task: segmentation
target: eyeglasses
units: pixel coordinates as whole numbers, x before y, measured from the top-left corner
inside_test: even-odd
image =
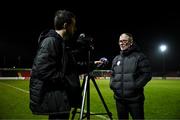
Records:
[[[126,39],[122,40],[119,40],[119,43],[126,43],[130,40],[124,40]]]

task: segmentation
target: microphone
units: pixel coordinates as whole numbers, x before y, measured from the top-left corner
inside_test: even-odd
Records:
[[[100,58],[100,59],[97,66],[99,68],[103,66],[108,64],[109,62],[107,58],[104,57]]]
[[[81,33],[79,36],[79,38],[85,38],[86,37],[85,33]]]

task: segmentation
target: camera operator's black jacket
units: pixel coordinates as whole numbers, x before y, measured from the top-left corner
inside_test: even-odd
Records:
[[[41,33],[38,41],[39,45],[39,50],[38,48],[37,54],[34,60],[32,68],[29,89],[30,87],[30,107],[31,111],[35,114],[51,114],[64,113],[69,112],[71,107],[78,107],[81,103],[81,93],[80,86],[79,73],[81,72],[77,64],[73,55],[69,49],[66,49],[66,45],[65,42],[60,35],[59,35],[53,30],[48,30]]]
[[[141,52],[140,51],[134,43],[129,49],[120,52],[120,55],[118,55],[113,59],[112,64],[112,76],[110,80],[110,88],[114,91],[114,95],[115,99],[120,100],[126,100],[130,102],[144,101],[144,87],[147,83],[147,82],[151,80],[151,71],[150,64],[146,56]]]

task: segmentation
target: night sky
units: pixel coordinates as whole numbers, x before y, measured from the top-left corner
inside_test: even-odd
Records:
[[[76,34],[85,33],[91,36],[94,40],[95,48],[93,52],[94,59],[98,59],[102,57],[107,57],[111,63],[111,61],[115,55],[119,54],[119,48],[118,43],[119,35],[124,32],[129,32],[134,35],[134,39],[144,53],[149,57],[152,67],[153,72],[160,72],[162,69],[162,55],[159,51],[158,46],[162,43],[168,44],[168,48],[165,54],[165,61],[166,71],[171,72],[177,72],[180,68],[180,49],[179,45],[180,37],[180,14],[178,4],[174,3],[161,2],[157,3],[155,2],[151,2],[131,3],[130,1],[122,2],[121,1],[115,2],[111,1],[107,2],[98,1],[100,2],[90,2],[86,1],[80,2],[68,2],[70,1],[62,2],[63,1],[55,2],[43,2],[39,3],[33,2],[29,2],[25,1],[20,3],[15,2],[10,5],[8,3],[0,4],[5,8],[0,8],[1,19],[0,20],[0,67],[11,67],[16,66],[30,68],[32,64],[36,51],[37,45],[37,40],[39,33],[43,30],[47,28],[53,28],[53,19],[55,11],[59,9],[66,9],[72,11],[77,17],[77,24],[78,30]]]

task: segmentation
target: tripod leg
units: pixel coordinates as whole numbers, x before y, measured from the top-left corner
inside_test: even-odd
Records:
[[[84,90],[85,80],[86,82],[85,78],[86,80],[86,74],[83,79],[83,82],[81,86],[81,92]]]
[[[87,89],[87,111],[86,116],[87,114],[87,120],[90,120],[90,78],[88,74],[88,78]]]
[[[110,119],[112,120],[112,114],[109,110],[106,104],[100,91],[95,81],[94,77],[91,77],[91,78],[96,89],[103,104]]]
[[[84,109],[85,101],[86,94],[88,81],[89,81],[88,78],[89,80],[88,76],[85,76],[84,80],[85,82],[84,81],[84,86],[83,95],[81,108],[80,115],[80,120],[84,119],[83,118]]]

